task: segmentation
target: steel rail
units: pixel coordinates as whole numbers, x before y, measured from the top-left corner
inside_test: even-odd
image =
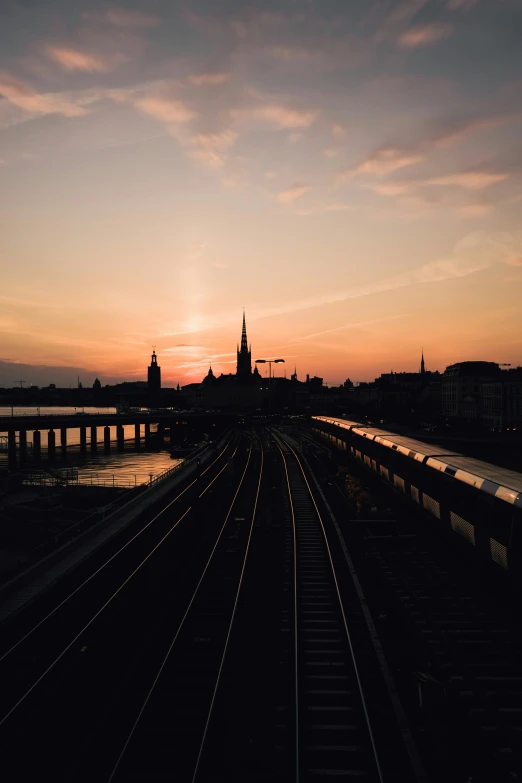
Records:
[[[212,561],[216,550],[221,539],[235,504],[236,500],[244,481],[250,461],[252,452],[252,443],[249,450],[248,458],[239,483],[222,526],[206,563],[181,620],[151,685],[143,702],[136,718],[130,730],[107,780],[107,783],[111,783],[114,779],[116,775],[121,762],[131,742],[140,721],[172,652],[198,593],[201,585]]]
[[[190,511],[192,507],[189,507],[141,562],[98,610],[54,660],[35,681],[19,700],[16,702],[0,721],[0,728],[8,719],[63,657],[73,645],[101,614],[104,610],[120,592],[151,556],[163,543],[184,518]]]
[[[39,621],[16,642],[4,653],[0,657],[0,664],[28,638],[60,609],[75,595],[90,582],[113,561],[131,544],[158,519],[191,488],[199,480],[196,478],[145,525],[130,539],[77,587]],[[211,464],[200,474],[203,475],[221,458],[226,450],[226,446]]]
[[[380,783],[384,783],[384,779],[378,752],[361,679],[351,636],[348,626],[346,615],[335,568],[323,520],[301,462],[296,452],[280,433],[275,437],[276,441],[280,441],[290,450],[298,465],[307,488],[317,516],[323,536],[337,595],[339,607],[349,648],[354,671],[369,738],[378,776]],[[283,450],[278,444],[286,469],[287,462]]]
[[[192,783],[196,782],[200,765],[204,750],[206,740],[215,702],[227,653],[243,581],[244,574],[249,553],[251,539],[255,520],[263,473],[263,467],[264,457],[262,443],[261,445],[261,461],[259,477],[251,520],[245,552],[239,580],[224,647],[208,714],[200,746],[192,779]]]
[[[299,677],[298,630],[297,578],[297,542],[296,523],[292,493],[286,460],[283,456],[292,520],[293,548],[293,594],[294,616],[294,686],[295,712],[295,782],[299,783],[300,777],[300,756],[299,733],[299,688],[298,681]],[[277,444],[277,436],[273,437]]]

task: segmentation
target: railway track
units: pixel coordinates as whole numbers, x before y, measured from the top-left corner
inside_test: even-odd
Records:
[[[128,675],[141,655],[143,640],[160,623],[165,613],[172,611],[187,585],[194,565],[213,545],[213,521],[210,514],[206,525],[190,524],[192,505],[198,506],[198,515],[213,507],[217,513],[230,490],[222,489],[223,498],[214,492],[227,468],[228,460],[238,449],[227,448],[203,471],[199,480],[192,481],[110,556],[103,552],[86,565],[91,572],[72,589],[51,590],[38,604],[8,627],[0,660],[0,675],[2,683],[2,713],[0,717],[0,753],[5,766],[13,771],[9,780],[28,780],[38,758],[38,770],[52,773],[55,780],[67,779],[66,769],[75,759],[116,693],[128,684]],[[56,742],[59,737],[60,749],[56,755]],[[24,753],[29,744],[31,754]]]
[[[314,781],[335,779],[377,781],[414,779],[405,756],[396,726],[384,724],[393,719],[392,711],[383,719],[385,692],[380,683],[380,673],[372,660],[371,645],[360,596],[346,577],[347,568],[339,553],[339,540],[329,534],[325,511],[307,476],[303,463],[287,438],[277,434],[275,438],[283,461],[287,490],[287,512],[291,531],[291,545],[287,547],[289,584],[293,599],[292,611],[287,614],[288,653],[293,659],[294,683],[293,727],[282,722],[280,742],[282,747],[293,737],[295,752],[295,781]]]
[[[522,780],[522,631],[518,609],[511,601],[504,582],[489,571],[482,572],[459,541],[437,533],[436,524],[428,515],[414,511],[359,465],[354,465],[355,474],[369,489],[377,504],[394,512],[388,519],[359,519],[344,527],[344,533],[354,554],[370,607],[378,618],[379,633],[393,669],[402,699],[417,730],[417,741],[435,782],[443,778],[450,783],[486,783]],[[333,480],[326,488],[330,502],[346,518],[348,505]]]
[[[151,669],[141,676],[149,675],[150,687],[130,725],[123,743],[109,764],[107,781],[153,781],[171,779],[178,781],[197,781],[198,775],[233,626],[247,561],[263,473],[263,448],[250,451],[241,479],[210,554],[180,621],[169,626],[169,642],[160,664],[150,678]]]

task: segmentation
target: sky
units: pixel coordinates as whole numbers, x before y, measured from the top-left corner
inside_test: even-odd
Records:
[[[93,1],[3,0],[0,17],[0,387],[16,381],[74,383],[80,371],[84,380],[144,380],[153,345],[158,355],[164,386],[201,380],[211,364],[215,374],[234,372],[244,306],[254,358],[282,357],[286,371],[321,376],[327,384],[371,380],[385,371],[417,371],[423,347],[427,369],[442,370],[455,361],[486,360],[522,365],[522,0],[153,0],[115,4]]]

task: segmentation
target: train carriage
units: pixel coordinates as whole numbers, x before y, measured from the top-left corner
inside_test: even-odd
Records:
[[[514,582],[522,583],[521,563],[522,549],[522,474],[465,456],[455,451],[423,442],[360,423],[336,418],[312,417],[312,428],[335,445],[343,447],[385,481],[438,519],[443,527],[454,532],[476,548],[488,560],[509,571]]]

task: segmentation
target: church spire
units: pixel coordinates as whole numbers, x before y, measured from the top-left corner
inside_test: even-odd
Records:
[[[246,328],[245,314],[245,310],[243,310],[242,334],[241,339],[241,352],[244,353],[248,352],[248,348]]]
[[[247,338],[246,325],[245,310],[243,310],[242,330],[240,347],[238,347],[237,356],[237,378],[239,382],[246,382],[250,380],[252,374],[251,361],[251,348],[249,348]]]
[[[421,357],[420,373],[422,376],[425,372],[425,364],[423,352],[423,350],[422,348]]]

